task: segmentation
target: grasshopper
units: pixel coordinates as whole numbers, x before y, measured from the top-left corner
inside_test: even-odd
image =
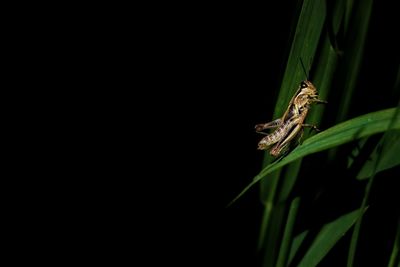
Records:
[[[258,150],[265,150],[274,145],[270,150],[270,154],[275,157],[279,156],[289,145],[292,139],[302,133],[303,127],[311,127],[316,130],[319,131],[315,125],[309,124],[305,124],[304,122],[312,103],[327,103],[327,102],[318,98],[318,93],[315,86],[310,81],[306,80],[301,82],[299,87],[295,94],[290,101],[287,109],[282,117],[270,122],[263,124],[257,124],[255,127],[256,132],[264,134],[263,130],[273,128],[277,129],[273,132],[266,135],[258,144]]]

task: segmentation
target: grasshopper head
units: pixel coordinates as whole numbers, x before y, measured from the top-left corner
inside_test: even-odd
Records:
[[[306,107],[316,99],[318,98],[318,93],[315,87],[310,81],[306,80],[307,81],[302,81],[300,84],[300,90],[296,96],[294,102],[295,105],[300,108]]]
[[[300,82],[300,89],[299,95],[301,95],[314,96],[318,94],[318,93],[315,86],[309,81],[307,80]]]

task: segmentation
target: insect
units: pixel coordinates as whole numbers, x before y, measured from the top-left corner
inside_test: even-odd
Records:
[[[258,150],[267,150],[273,145],[270,151],[270,154],[275,157],[279,156],[284,151],[287,149],[291,141],[297,136],[302,134],[303,127],[311,127],[318,131],[318,129],[315,125],[309,124],[305,124],[304,122],[312,103],[327,103],[327,102],[318,98],[318,93],[315,86],[310,81],[306,80],[301,82],[299,87],[295,94],[290,101],[287,109],[282,117],[270,122],[263,124],[257,124],[255,127],[256,132],[267,135],[258,143]],[[270,129],[273,128],[277,128],[274,132],[267,134],[261,131],[266,129]]]

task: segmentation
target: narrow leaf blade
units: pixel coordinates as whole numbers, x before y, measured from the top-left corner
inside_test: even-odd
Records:
[[[362,214],[359,209],[351,212],[338,218],[338,219],[323,226],[321,230],[316,237],[310,247],[301,261],[298,266],[301,267],[309,267],[316,266],[327,254],[331,249],[350,228]]]

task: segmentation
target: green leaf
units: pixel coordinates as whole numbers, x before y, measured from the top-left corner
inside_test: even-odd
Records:
[[[362,214],[359,209],[358,209],[340,217],[334,221],[324,225],[320,231],[317,235],[310,247],[303,258],[299,263],[298,267],[312,267],[317,265],[326,255],[331,249],[350,228]]]
[[[282,242],[280,248],[277,262],[276,267],[280,267],[287,266],[288,259],[288,255],[289,255],[292,242],[292,235],[298,211],[300,204],[300,197],[296,197],[291,203],[287,220],[282,239]]]
[[[293,34],[287,61],[274,111],[274,119],[282,116],[291,98],[296,91],[301,81],[308,78],[313,60],[318,49],[326,20],[327,7],[325,1],[300,0],[297,7],[298,19],[294,25],[295,29]],[[281,252],[279,245],[282,240],[281,234],[286,223],[286,215],[287,206],[283,201],[288,197],[297,179],[297,174],[301,165],[301,160],[290,165],[282,174],[279,170],[270,175],[270,179],[264,179],[260,185],[260,198],[265,207],[260,232],[258,249],[263,250],[264,262],[265,267],[275,265],[277,254]],[[273,159],[266,151],[263,163],[263,167],[267,166]],[[305,72],[303,69],[301,62],[305,64]],[[290,244],[290,239],[284,241]],[[280,254],[282,257],[287,253]],[[281,202],[282,206],[276,203]]]
[[[400,115],[395,113],[396,108],[392,108],[388,109],[366,114],[339,124],[328,129],[305,140],[303,144],[299,146],[281,160],[273,163],[265,167],[258,175],[254,177],[252,182],[246,187],[242,191],[236,198],[231,201],[230,205],[243,195],[246,191],[259,181],[267,176],[267,175],[288,164],[307,155],[325,150],[334,147],[371,135],[386,131],[390,125],[391,129],[400,129]]]
[[[300,15],[294,36],[285,71],[276,105],[274,114],[277,116],[281,116],[286,108],[289,101],[298,88],[300,82],[308,78],[305,74],[300,60],[304,61],[306,71],[309,71],[318,46],[321,34],[326,18],[326,5],[324,1],[317,1],[307,0],[303,2]]]
[[[357,176],[357,179],[364,179],[369,178],[374,174],[382,171],[393,167],[400,164],[400,156],[399,158],[400,150],[400,130],[395,130],[397,131],[392,131],[388,132],[384,140],[382,139],[380,143],[376,147],[372,153],[369,160],[364,164]],[[378,147],[381,147],[382,151],[381,153],[378,153]],[[374,170],[377,160],[379,160],[376,170]]]
[[[342,67],[339,69],[340,73],[338,78],[342,81],[341,85],[343,89],[341,94],[340,103],[336,103],[341,107],[338,109],[337,120],[339,122],[347,119],[347,115],[352,105],[354,92],[357,83],[358,77],[364,57],[364,48],[366,41],[373,2],[372,0],[366,0],[362,1],[356,2],[354,13],[351,14],[351,23],[347,20],[345,24],[348,26],[347,33],[347,40],[344,49],[345,53],[343,59]],[[351,10],[353,7],[353,3],[351,3]],[[346,14],[347,18],[350,14]]]
[[[371,179],[369,180],[365,189],[364,195],[360,209],[360,210],[364,210],[367,206],[367,204],[371,190],[378,167],[381,163],[383,158],[382,154],[384,151],[383,145],[392,143],[392,141],[396,141],[396,139],[392,139],[398,137],[397,131],[391,130],[394,122],[400,110],[400,109],[396,109],[392,120],[389,124],[389,128],[390,130],[386,131],[382,138],[380,143],[376,147],[376,153],[374,162],[370,169],[371,171]],[[363,219],[361,216],[360,219],[357,221],[353,231],[352,237],[350,242],[349,251],[347,262],[348,267],[354,266],[355,255],[359,238],[361,226]],[[387,145],[385,149],[390,149]]]
[[[291,264],[291,262],[293,259],[298,250],[305,239],[309,231],[307,230],[298,235],[294,238],[292,244],[289,257],[289,267]]]
[[[399,255],[400,247],[400,219],[398,219],[397,222],[398,222],[397,225],[396,235],[389,261],[388,267],[395,267],[397,261],[397,266],[400,266],[400,259]]]

